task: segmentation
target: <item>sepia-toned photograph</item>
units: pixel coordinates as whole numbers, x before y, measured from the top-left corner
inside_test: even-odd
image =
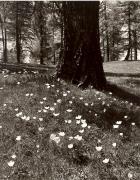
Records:
[[[140,180],[140,1],[118,0],[83,1],[65,0],[50,1],[46,0],[42,1],[32,1],[28,0],[24,1],[0,1],[0,180]]]

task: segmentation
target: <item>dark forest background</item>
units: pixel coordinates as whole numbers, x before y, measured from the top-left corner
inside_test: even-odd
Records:
[[[1,1],[0,4],[0,25],[1,29],[0,36],[0,58],[2,62],[22,63],[53,64],[55,65],[59,63],[59,53],[62,47],[63,35],[64,28],[63,27],[63,21],[62,2],[46,2],[42,1],[38,2],[30,1],[17,2],[15,1],[11,2]],[[105,61],[135,60],[139,60],[140,48],[140,35],[139,31],[140,21],[140,2],[136,1],[130,1],[126,2],[118,1],[114,2],[108,1],[104,1],[100,3],[100,17],[99,21],[100,33],[100,43],[103,59]],[[72,17],[73,12],[68,12]]]

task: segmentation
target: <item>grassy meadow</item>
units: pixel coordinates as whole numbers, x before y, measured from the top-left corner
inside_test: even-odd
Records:
[[[107,91],[100,92],[89,87],[88,89],[82,90],[74,86],[59,79],[55,79],[52,74],[42,74],[37,71],[27,72],[26,70],[14,72],[4,69],[0,71],[0,162],[0,180],[91,180],[139,180],[140,176],[140,121],[140,62],[112,62],[104,64],[104,68],[107,75],[107,79],[110,84]]]

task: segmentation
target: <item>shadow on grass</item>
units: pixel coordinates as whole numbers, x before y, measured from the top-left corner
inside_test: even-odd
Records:
[[[129,73],[115,73],[109,72],[105,72],[106,76],[119,77],[132,77],[139,78],[140,77],[140,73],[133,74]]]
[[[137,95],[131,93],[118,86],[114,84],[108,84],[107,87],[106,91],[107,89],[107,91],[111,91],[114,95],[123,100],[128,101],[139,106],[140,106],[140,97]]]

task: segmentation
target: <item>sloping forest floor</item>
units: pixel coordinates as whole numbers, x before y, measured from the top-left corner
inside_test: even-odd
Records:
[[[138,180],[140,176],[140,121],[140,78],[139,74],[140,66],[140,62],[133,62],[134,69],[132,73],[132,64],[121,62],[113,62],[104,64],[105,71],[107,75],[107,80],[111,83],[108,86],[108,91],[100,92],[90,88],[86,90],[82,90],[59,79],[55,79],[50,73],[45,75],[35,71],[27,72],[26,70],[14,72],[4,69],[0,71],[0,162],[0,180],[8,179],[9,180],[100,180],[126,180],[131,179]],[[119,64],[124,63],[123,72],[118,72],[123,68],[119,68]]]

